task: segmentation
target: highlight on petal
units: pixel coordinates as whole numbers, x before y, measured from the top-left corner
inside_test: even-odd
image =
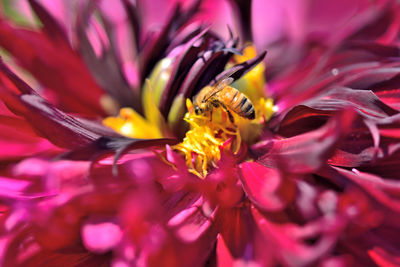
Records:
[[[92,222],[88,221],[82,227],[81,231],[83,242],[86,248],[91,251],[97,253],[104,253],[108,251],[113,249],[121,240],[123,234],[120,228],[116,223],[104,221],[105,222]]]
[[[379,247],[374,247],[374,248],[368,251],[369,256],[371,257],[378,266],[395,266],[400,264],[400,258],[392,255],[390,253],[383,249]]]

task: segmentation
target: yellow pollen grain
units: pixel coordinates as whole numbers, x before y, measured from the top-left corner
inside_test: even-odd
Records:
[[[193,107],[191,102],[187,99],[187,105],[189,112],[187,112],[184,119],[190,125],[190,129],[186,134],[182,142],[172,147],[175,150],[180,152],[184,155],[189,171],[201,178],[203,178],[207,175],[209,166],[216,166],[216,163],[221,159],[221,149],[224,143],[230,138],[234,137],[234,141],[231,146],[232,151],[237,152],[240,148],[241,139],[239,130],[236,125],[230,122],[227,118],[227,116],[223,116],[224,111],[219,108],[214,110],[212,115],[210,114],[196,115],[193,111]],[[234,115],[237,120],[238,116]]]
[[[211,115],[210,113],[199,115],[195,114],[191,101],[187,99],[186,103],[188,111],[185,116],[184,120],[190,125],[190,130],[186,134],[182,142],[172,147],[172,149],[181,153],[185,158],[186,164],[190,172],[203,179],[207,176],[209,167],[216,167],[218,162],[221,158],[221,149],[228,140],[232,140],[229,146],[225,147],[235,154],[239,152],[241,146],[242,140],[251,142],[254,137],[259,135],[264,124],[273,114],[273,103],[272,99],[266,98],[260,98],[254,105],[256,112],[256,117],[253,121],[241,117],[234,113],[231,114],[234,118],[234,123],[230,122],[226,113],[222,108],[215,108]]]

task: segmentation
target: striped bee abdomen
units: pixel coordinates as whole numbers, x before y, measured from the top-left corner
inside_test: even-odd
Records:
[[[255,118],[255,112],[254,107],[252,103],[244,94],[240,92],[236,89],[229,86],[227,86],[220,92],[219,93],[219,100],[227,107],[236,113],[240,116],[251,120]]]

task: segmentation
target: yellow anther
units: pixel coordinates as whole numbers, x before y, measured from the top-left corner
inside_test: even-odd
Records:
[[[250,143],[255,142],[262,132],[265,122],[269,120],[275,110],[272,99],[267,98],[265,91],[266,86],[264,78],[265,65],[261,62],[240,79],[231,85],[244,94],[251,102],[255,111],[255,118],[251,120],[241,117],[232,109],[230,113],[234,120],[227,114],[228,107],[213,107],[212,112],[208,109],[200,114],[196,114],[194,106],[190,100],[186,98],[186,106],[188,111],[184,116],[184,120],[190,125],[190,130],[186,132],[182,142],[172,147],[172,149],[181,153],[185,160],[189,172],[203,178],[207,176],[210,167],[216,167],[218,162],[221,158],[221,148],[235,154],[239,152],[243,142]],[[145,118],[130,108],[122,108],[118,117],[109,117],[103,120],[103,124],[107,125],[125,136],[136,138],[157,138],[170,136],[170,131],[177,122],[183,116],[185,99],[181,96],[173,100],[177,107],[168,113],[168,124],[164,119],[158,108],[162,90],[164,89],[169,73],[169,61],[165,61],[166,68],[159,76],[156,71],[146,83],[143,94],[143,102]],[[237,64],[255,57],[257,52],[253,46],[248,46],[243,52],[243,56],[235,56],[232,62],[227,65]]]
[[[173,149],[181,152],[185,156],[186,162],[190,172],[202,178],[203,178],[207,175],[209,166],[216,166],[216,162],[220,161],[221,155],[220,147],[230,138],[235,137],[235,140],[241,140],[238,136],[240,134],[236,125],[230,122],[222,115],[225,111],[217,107],[213,112],[213,115],[210,114],[196,115],[193,110],[191,101],[187,99],[187,107],[189,111],[185,116],[185,120],[190,124],[190,129],[181,143],[172,147]],[[234,146],[240,149],[240,142]]]
[[[254,103],[254,107],[256,111],[256,118],[252,120],[245,119],[232,112],[234,123],[229,120],[225,110],[221,108],[214,108],[212,114],[208,113],[204,113],[200,115],[195,114],[192,103],[188,98],[186,102],[188,111],[184,117],[185,121],[190,125],[190,129],[186,134],[182,142],[172,147],[175,151],[180,151],[184,157],[190,173],[192,173],[202,178],[208,174],[208,170],[211,166],[215,167],[217,162],[221,159],[221,149],[228,140],[233,139],[226,149],[230,149],[234,154],[238,153],[241,147],[242,140],[249,142],[259,135],[263,126],[264,122],[270,118],[273,112],[273,102],[271,99],[261,98]]]

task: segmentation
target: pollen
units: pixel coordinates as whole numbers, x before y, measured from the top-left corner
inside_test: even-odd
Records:
[[[188,111],[185,115],[184,119],[190,126],[182,142],[171,148],[180,152],[185,158],[186,164],[190,172],[203,179],[207,176],[210,167],[217,167],[217,163],[221,157],[221,152],[228,150],[234,154],[238,153],[244,141],[248,141],[247,139],[250,134],[244,129],[259,129],[257,135],[261,134],[261,129],[266,117],[269,118],[273,107],[272,100],[263,100],[256,107],[256,111],[257,117],[253,120],[249,120],[241,117],[234,113],[232,113],[234,120],[230,121],[227,112],[221,108],[215,108],[212,112],[199,115],[195,114],[192,102],[188,98],[186,103]]]
[[[185,115],[184,119],[190,126],[182,142],[172,147],[175,150],[180,152],[185,158],[189,171],[201,178],[206,177],[209,167],[216,167],[216,163],[221,159],[221,150],[228,149],[236,153],[240,150],[241,141],[240,132],[236,124],[232,123],[229,119],[225,111],[221,108],[217,108],[211,113],[196,115],[193,109],[193,105],[189,99],[187,99],[186,103],[188,111]],[[236,120],[239,117],[234,115]]]

